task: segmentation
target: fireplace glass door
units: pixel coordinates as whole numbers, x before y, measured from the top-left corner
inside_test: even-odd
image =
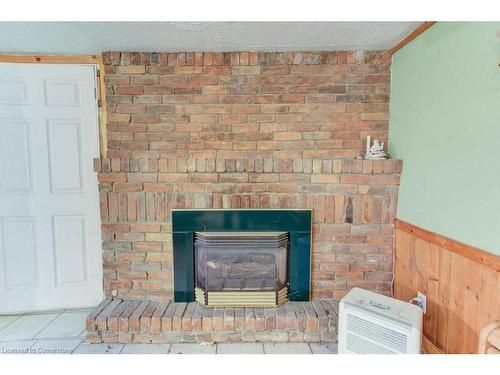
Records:
[[[196,232],[194,240],[195,252],[195,279],[197,300],[207,305],[241,306],[264,305],[272,302],[272,306],[282,303],[287,298],[288,276],[288,259],[289,237],[288,232]]]

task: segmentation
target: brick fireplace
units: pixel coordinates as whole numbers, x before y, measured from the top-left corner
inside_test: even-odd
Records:
[[[174,298],[172,227],[172,209],[310,209],[312,213],[311,295],[313,299],[339,299],[354,285],[390,295],[392,278],[393,224],[402,162],[397,160],[361,160],[355,158],[363,155],[366,135],[386,141],[387,133],[390,56],[382,51],[339,51],[335,52],[231,53],[148,53],[110,52],[104,54],[107,110],[107,157],[94,162],[99,179],[104,261],[104,285],[106,296],[154,301]]]

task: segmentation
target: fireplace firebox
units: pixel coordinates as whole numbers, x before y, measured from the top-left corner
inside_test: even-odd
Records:
[[[194,236],[195,258],[195,297],[196,301],[208,306],[256,306],[263,307],[280,305],[288,300],[288,262],[289,232],[196,232]]]
[[[209,306],[231,306],[235,307],[268,306],[275,306],[288,301],[310,301],[311,249],[311,210],[305,209],[211,209],[189,210],[179,209],[172,211],[174,298],[175,302],[189,302],[196,301]]]

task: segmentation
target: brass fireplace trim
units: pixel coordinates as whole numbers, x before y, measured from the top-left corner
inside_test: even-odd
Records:
[[[199,303],[211,307],[276,307],[288,301],[288,287],[284,287],[277,291],[229,291],[205,292],[202,288],[195,287],[195,300]]]

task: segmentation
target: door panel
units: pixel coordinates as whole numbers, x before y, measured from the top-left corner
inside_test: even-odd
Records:
[[[37,259],[37,251],[36,247],[37,243],[36,232],[36,219],[32,217],[11,217],[9,218],[2,218],[2,230],[4,257],[5,264],[4,271],[6,286],[9,289],[24,287],[37,287],[37,276],[38,272]]]
[[[47,125],[49,154],[50,162],[50,171],[51,189],[52,193],[83,192],[83,174],[81,156],[81,124],[79,120],[48,120]],[[73,167],[68,169],[68,165]]]
[[[67,80],[44,80],[45,87],[46,103],[47,105],[64,106],[68,106],[80,105],[80,86],[77,81]]]
[[[95,90],[95,67],[91,65],[55,64],[20,64],[0,63],[0,273],[0,313],[20,312],[60,308],[85,307],[97,304],[103,297],[99,207],[97,178],[92,168],[92,159],[99,156],[97,109]]]
[[[85,283],[87,279],[86,261],[87,257],[86,222],[85,216],[53,216],[53,227],[55,250],[56,285],[79,283]]]
[[[32,160],[31,153],[30,128],[28,121],[21,119],[0,119],[0,193],[29,193],[33,192]]]
[[[26,85],[22,80],[8,79],[0,79],[0,104],[28,104],[28,99]]]

